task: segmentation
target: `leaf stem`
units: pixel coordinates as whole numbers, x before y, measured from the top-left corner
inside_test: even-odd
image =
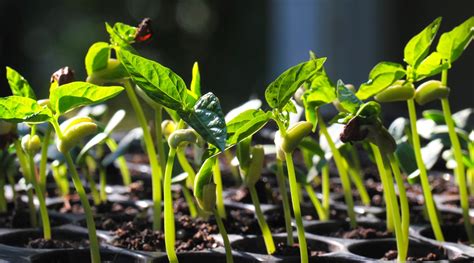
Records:
[[[192,218],[196,218],[198,214],[197,211],[196,204],[195,206],[194,200],[190,191],[185,184],[182,184],[181,187],[185,200],[188,205],[188,207],[190,214]]]
[[[377,146],[371,143],[370,142],[370,146],[374,155],[374,156],[380,177],[383,189],[387,189],[390,187],[388,186],[386,178],[391,175],[389,174],[391,170],[386,170],[381,154]],[[386,226],[388,231],[393,232],[394,232],[393,218],[391,209],[386,209]],[[391,199],[388,191],[384,191],[383,194],[385,202],[387,208],[391,208],[392,207],[391,203]]]
[[[285,153],[285,157],[287,166],[291,197],[293,209],[294,214],[297,228],[299,246],[300,254],[300,259],[302,263],[308,263],[308,254],[307,245],[305,237],[305,232],[301,214],[300,205],[300,199],[298,193],[298,186],[295,173],[293,161],[291,153]]]
[[[51,229],[49,217],[47,209],[43,192],[36,178],[35,173],[35,166],[34,159],[32,155],[28,154],[27,156],[29,161],[29,165],[31,178],[31,182],[33,185],[39,202],[40,214],[43,230],[43,236],[45,240],[50,240],[51,238]]]
[[[320,131],[325,137],[332,152],[335,163],[338,170],[341,181],[343,188],[345,201],[348,208],[348,213],[350,221],[350,226],[354,229],[357,225],[356,218],[354,208],[354,203],[351,191],[351,186],[349,176],[346,169],[345,170],[344,161],[339,151],[332,140],[327,129],[323,119],[320,113],[318,111],[318,117],[319,121],[318,122],[320,126]]]
[[[287,236],[287,244],[288,246],[292,246],[294,242],[293,237],[293,231],[291,223],[291,214],[289,201],[285,182],[285,179],[283,167],[283,163],[281,160],[277,159],[277,174],[276,174],[279,191],[281,195],[283,207],[285,223],[285,225]]]
[[[188,161],[184,153],[185,149],[184,147],[180,147],[177,151],[177,155],[178,161],[184,172],[185,172],[189,175],[188,176],[186,180],[186,187],[193,190],[195,177],[195,172],[193,168]]]
[[[123,156],[119,156],[116,160],[118,164],[121,173],[124,186],[129,186],[131,182],[131,177],[129,169],[127,165],[125,157],[122,155]],[[115,152],[117,150],[118,146],[114,139],[109,137],[108,137],[105,142],[111,152]]]
[[[260,204],[258,197],[258,195],[256,191],[255,186],[251,185],[252,186],[248,186],[252,201],[254,205],[258,223],[262,232],[263,239],[264,239],[268,255],[269,254],[273,254],[276,250],[274,242],[271,231],[266,221],[263,213],[261,209]]]
[[[349,164],[345,158],[343,156],[343,162],[351,180],[359,193],[361,200],[363,205],[368,206],[370,206],[370,202],[371,202],[369,195],[362,179],[359,173],[360,169],[358,172],[355,168],[349,166]]]
[[[233,263],[232,250],[228,236],[223,222],[222,219],[217,211],[214,211],[215,220],[216,220],[218,227],[220,233],[223,239],[224,244],[225,248],[226,256],[226,262],[229,263]]]
[[[161,127],[163,116],[162,110],[163,112],[163,108],[162,106],[158,106],[154,108],[155,118],[155,122],[156,142],[157,149],[161,170],[162,168],[162,174],[165,173],[166,154],[165,151],[163,139],[162,126]]]
[[[15,140],[14,145],[15,143],[15,148],[22,172],[25,179],[26,184],[30,184],[30,179],[31,177],[29,167],[25,153],[23,151],[19,140]],[[32,190],[30,186],[26,191],[27,191],[30,222],[32,228],[36,228],[37,227],[37,223],[36,208],[34,204],[34,200],[33,189]]]
[[[321,182],[322,192],[323,196],[322,205],[329,219],[330,211],[330,191],[329,172],[329,167],[330,166],[326,165],[322,168],[322,184]]]
[[[173,205],[172,194],[171,190],[172,178],[172,171],[175,157],[176,153],[176,149],[170,148],[167,159],[165,172],[164,183],[164,226],[165,242],[166,252],[170,263],[177,263],[178,261],[177,256],[175,250],[175,225]]]
[[[52,127],[48,122],[46,131],[43,137],[43,140],[41,150],[41,157],[39,169],[39,184],[44,194],[46,191],[46,172],[48,149],[50,139],[52,131]]]
[[[94,205],[100,205],[101,203],[100,193],[98,192],[94,178],[92,176],[89,168],[87,164],[82,170],[89,185],[90,191],[90,192]]]
[[[145,146],[150,162],[152,181],[153,214],[153,230],[161,230],[161,216],[162,204],[161,206],[162,199],[161,184],[162,170],[158,162],[158,158],[152,138],[143,110],[133,89],[131,85],[130,81],[124,83],[124,87],[126,91],[139,123],[143,131]]]
[[[91,262],[96,263],[101,263],[100,255],[98,239],[96,233],[95,223],[92,210],[88,200],[87,195],[85,191],[79,176],[76,169],[75,165],[69,152],[65,153],[64,152],[64,156],[68,165],[74,185],[79,196],[84,210],[88,232],[89,237],[91,258]]]
[[[324,210],[320,201],[317,197],[311,185],[312,184],[306,184],[305,187],[305,189],[308,194],[308,195],[316,210],[320,221],[327,221],[329,218],[328,214],[326,213],[325,208]]]
[[[436,208],[429,183],[427,172],[422,158],[420,142],[416,124],[417,118],[416,113],[415,104],[413,99],[408,99],[407,102],[409,112],[410,124],[411,128],[414,151],[418,168],[420,172],[420,178],[425,201],[425,205],[426,205],[431,224],[436,240],[442,242],[444,241],[444,237],[441,229]]]
[[[216,160],[213,167],[213,176],[214,182],[216,185],[216,206],[217,212],[221,218],[226,219],[226,213],[224,204],[223,191],[223,187],[221,174],[220,167],[219,158],[216,158]]]

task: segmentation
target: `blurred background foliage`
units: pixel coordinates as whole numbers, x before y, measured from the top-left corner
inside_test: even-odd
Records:
[[[391,1],[371,0],[273,0],[262,1],[242,0],[223,1],[215,0],[78,0],[73,1],[57,0],[41,1],[29,0],[0,0],[0,19],[2,26],[0,37],[0,76],[5,76],[5,66],[11,66],[23,74],[41,97],[46,97],[51,74],[60,67],[69,66],[74,69],[78,80],[85,79],[84,57],[90,45],[95,42],[108,40],[104,25],[105,21],[112,23],[119,21],[135,25],[144,17],[152,18],[155,35],[148,44],[137,47],[142,54],[171,68],[189,84],[191,77],[191,68],[194,61],[199,61],[204,92],[212,91],[219,97],[225,112],[242,103],[250,97],[263,97],[264,91],[269,82],[285,69],[308,58],[308,51],[312,50],[319,56],[327,56],[326,68],[334,81],[341,77],[347,83],[353,83],[357,86],[366,81],[370,70],[377,62],[384,60],[402,62],[403,47],[410,38],[439,15],[444,17],[440,32],[450,30],[473,14],[474,1],[412,0]],[[473,106],[474,70],[474,46],[470,48],[454,66],[449,75],[454,110]],[[400,103],[384,105],[387,119],[406,113],[406,104]],[[0,77],[0,96],[10,95],[5,77]],[[124,95],[113,100],[112,105],[117,108],[128,104]],[[427,106],[440,108],[434,103]]]

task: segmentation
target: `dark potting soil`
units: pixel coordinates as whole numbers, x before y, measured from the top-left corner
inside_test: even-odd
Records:
[[[299,248],[299,244],[295,242],[292,246],[288,246],[286,242],[277,242],[276,245],[276,250],[273,255],[276,256],[286,256],[284,257],[298,256],[300,255]],[[311,257],[316,257],[321,256],[329,252],[327,251],[329,250],[322,248],[312,248],[309,244],[308,247],[308,255]]]
[[[360,226],[359,226],[354,229],[349,230],[345,229],[340,229],[337,231],[330,234],[331,237],[336,237],[346,239],[367,239],[384,238],[388,238],[393,237],[393,234],[385,230],[380,230],[375,228]]]
[[[429,253],[424,256],[418,257],[413,257],[409,256],[407,257],[407,261],[435,261],[439,260],[446,259],[445,257],[441,257],[435,253]],[[396,260],[398,255],[397,251],[395,250],[388,250],[390,251],[386,252],[383,258],[380,259],[382,260]]]
[[[461,207],[460,201],[461,200],[457,198],[455,199],[454,199],[443,202],[443,204],[450,207],[459,208]],[[469,207],[474,207],[474,197],[469,197]]]
[[[281,203],[280,195],[277,191],[273,191],[270,184],[266,182],[266,178],[261,178],[255,185],[256,190],[258,195],[259,202],[262,204],[276,204]],[[236,189],[231,189],[227,192],[228,194],[224,197],[227,199],[235,202],[249,204],[253,204],[249,193],[249,189],[246,187],[240,187]]]
[[[89,241],[86,239],[77,241],[65,240],[56,240],[52,239],[50,240],[46,240],[42,238],[37,238],[39,239],[33,239],[28,242],[25,246],[28,248],[39,249],[62,249],[75,248],[73,249],[85,248],[89,246]]]
[[[199,251],[214,248],[221,246],[210,235],[217,232],[217,226],[211,224],[201,219],[193,219],[188,216],[182,216],[175,222],[176,232],[176,242],[175,246],[177,252],[194,251]],[[134,250],[153,251],[165,251],[164,233],[160,231],[153,231],[150,223],[142,221],[126,222],[114,232],[116,238],[111,244],[115,246]]]
[[[6,213],[0,213],[0,226],[3,228],[31,228],[30,218],[28,210],[22,209],[17,209],[9,211]],[[51,217],[50,218],[50,222],[51,226],[58,226],[64,224],[64,222],[57,218]]]
[[[250,234],[261,234],[260,228],[254,212],[253,211],[244,209],[230,207],[226,207],[227,219],[223,221],[228,233],[233,234],[249,235]],[[283,216],[275,217],[271,215],[267,215],[267,222],[270,228],[272,233],[278,233],[285,232],[285,224]],[[211,222],[215,224],[215,220],[211,217]]]
[[[132,205],[127,205],[122,203],[106,201],[106,202],[96,206],[90,200],[91,208],[95,214],[124,214],[131,215],[137,214],[141,211]],[[72,196],[68,204],[65,203],[51,206],[50,205],[49,209],[54,209],[61,213],[70,214],[84,214],[84,209],[78,197],[79,196]]]

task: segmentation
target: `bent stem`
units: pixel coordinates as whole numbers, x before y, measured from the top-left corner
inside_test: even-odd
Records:
[[[219,158],[216,158],[216,160],[214,164],[213,169],[214,177],[213,175],[214,182],[216,185],[216,201],[217,213],[218,211],[220,217],[224,219],[226,219],[226,213],[224,204],[223,191],[223,187],[221,174],[220,167]]]
[[[101,262],[99,249],[99,245],[96,233],[95,223],[92,210],[88,200],[87,195],[85,191],[79,176],[76,169],[75,165],[69,152],[63,154],[64,155],[70,171],[74,185],[79,196],[84,210],[88,232],[90,245],[91,261],[94,263],[99,263]]]
[[[325,137],[332,152],[333,156],[335,162],[337,167],[343,188],[345,201],[348,208],[348,213],[350,221],[350,226],[354,229],[357,225],[356,218],[354,210],[354,203],[351,191],[350,179],[346,169],[345,169],[343,157],[341,155],[338,149],[337,149],[328,132],[325,124],[320,113],[318,111],[318,122],[320,126],[320,131]]]
[[[31,183],[32,183],[36,193],[39,203],[41,221],[43,229],[43,236],[45,240],[50,240],[51,238],[51,229],[49,217],[47,210],[47,209],[43,192],[36,178],[35,173],[35,166],[34,159],[32,155],[28,154],[27,156],[29,161],[29,165],[31,178]]]
[[[178,261],[177,256],[175,250],[175,226],[173,204],[172,195],[171,191],[172,177],[172,172],[176,150],[177,149],[170,148],[167,159],[165,172],[164,183],[164,223],[165,243],[166,251],[169,261],[173,263],[177,263]]]
[[[52,126],[48,123],[46,131],[43,137],[43,140],[41,148],[41,157],[39,169],[39,183],[40,187],[44,194],[46,191],[46,170],[47,162],[48,148],[52,130]]]
[[[226,262],[229,263],[233,263],[232,250],[228,236],[223,222],[221,217],[220,217],[218,212],[215,209],[214,212],[215,219],[217,223],[219,231],[223,239],[224,244],[225,248],[226,256]]]
[[[131,183],[131,177],[129,169],[127,165],[126,160],[124,156],[119,156],[116,160],[119,167],[121,173],[124,186],[129,186]],[[111,152],[115,152],[117,150],[118,146],[114,139],[109,137],[110,138],[107,138],[105,142],[108,148],[109,148]]]
[[[279,191],[281,195],[283,206],[285,225],[287,236],[287,244],[288,246],[292,246],[294,242],[293,236],[293,232],[291,224],[291,214],[289,201],[286,187],[285,183],[285,179],[282,161],[277,158],[277,174],[276,174]]]
[[[184,172],[185,172],[189,175],[188,176],[186,180],[186,186],[190,189],[194,188],[195,173],[194,169],[188,161],[185,155],[185,149],[184,147],[180,147],[177,151],[177,155],[178,161],[180,165]]]
[[[258,195],[256,191],[255,186],[251,185],[253,186],[248,186],[252,201],[254,205],[257,218],[262,234],[266,247],[268,255],[269,254],[273,254],[276,250],[273,238],[269,227],[266,221],[263,213],[261,209],[260,204],[258,197]]]
[[[305,263],[308,262],[308,254],[307,245],[305,237],[305,233],[301,214],[300,205],[300,200],[298,192],[298,186],[295,173],[293,161],[291,153],[285,153],[285,157],[287,165],[288,174],[292,204],[297,228],[300,256],[301,262]]]
[[[31,179],[32,175],[30,175],[30,171],[26,156],[22,149],[21,145],[19,140],[15,140],[15,149],[20,165],[22,171],[25,179],[26,184],[30,184]],[[30,223],[32,228],[36,228],[37,227],[37,223],[36,210],[34,203],[34,199],[33,188],[32,190],[30,186],[27,190],[28,202],[29,211]]]
[[[326,210],[323,207],[320,201],[317,197],[311,185],[312,184],[306,184],[305,187],[305,189],[308,194],[308,195],[316,210],[320,221],[326,221],[330,218],[329,217]]]
[[[132,106],[136,114],[136,116],[143,131],[143,135],[146,149],[150,162],[152,181],[153,212],[153,230],[161,230],[161,216],[162,204],[161,206],[162,199],[161,184],[162,170],[158,162],[158,158],[152,138],[143,110],[133,89],[131,85],[130,81],[124,83],[124,87],[126,91]]]
[[[411,128],[414,151],[418,168],[420,172],[420,178],[426,206],[434,234],[437,241],[444,242],[444,237],[440,225],[436,208],[429,183],[427,172],[422,158],[420,142],[416,123],[417,119],[414,100],[410,98],[407,102],[408,106],[410,123]]]

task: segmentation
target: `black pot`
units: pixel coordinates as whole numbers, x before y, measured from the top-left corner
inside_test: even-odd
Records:
[[[340,231],[350,231],[351,229],[350,224],[345,221],[334,221],[330,220],[332,221],[319,222],[309,225],[305,227],[306,232],[312,234],[319,236],[323,236],[337,238],[348,238],[346,237],[342,237],[335,235]],[[370,228],[374,230],[383,232],[386,231],[386,224],[383,222],[374,222],[362,221],[358,222],[358,226],[366,228]],[[367,234],[367,238],[360,238],[363,239],[372,239],[377,238],[374,232]],[[359,239],[357,235],[350,239]]]
[[[220,252],[216,251],[206,251],[204,252],[196,252],[178,253],[177,256],[180,263],[185,263],[206,262],[210,263],[213,262],[226,262],[226,257],[225,253]],[[235,263],[245,263],[260,262],[255,258],[251,257],[247,255],[236,253],[233,252],[233,259]],[[153,263],[165,263],[169,262],[167,257],[168,256],[164,255],[153,260]]]
[[[73,250],[57,250],[38,254],[34,255],[29,258],[30,262],[35,263],[77,263],[90,262],[90,250],[86,249],[75,249]],[[145,257],[138,254],[129,253],[110,250],[101,250],[100,254],[102,262],[126,263],[130,262],[139,263],[143,262],[144,263],[149,261]]]

